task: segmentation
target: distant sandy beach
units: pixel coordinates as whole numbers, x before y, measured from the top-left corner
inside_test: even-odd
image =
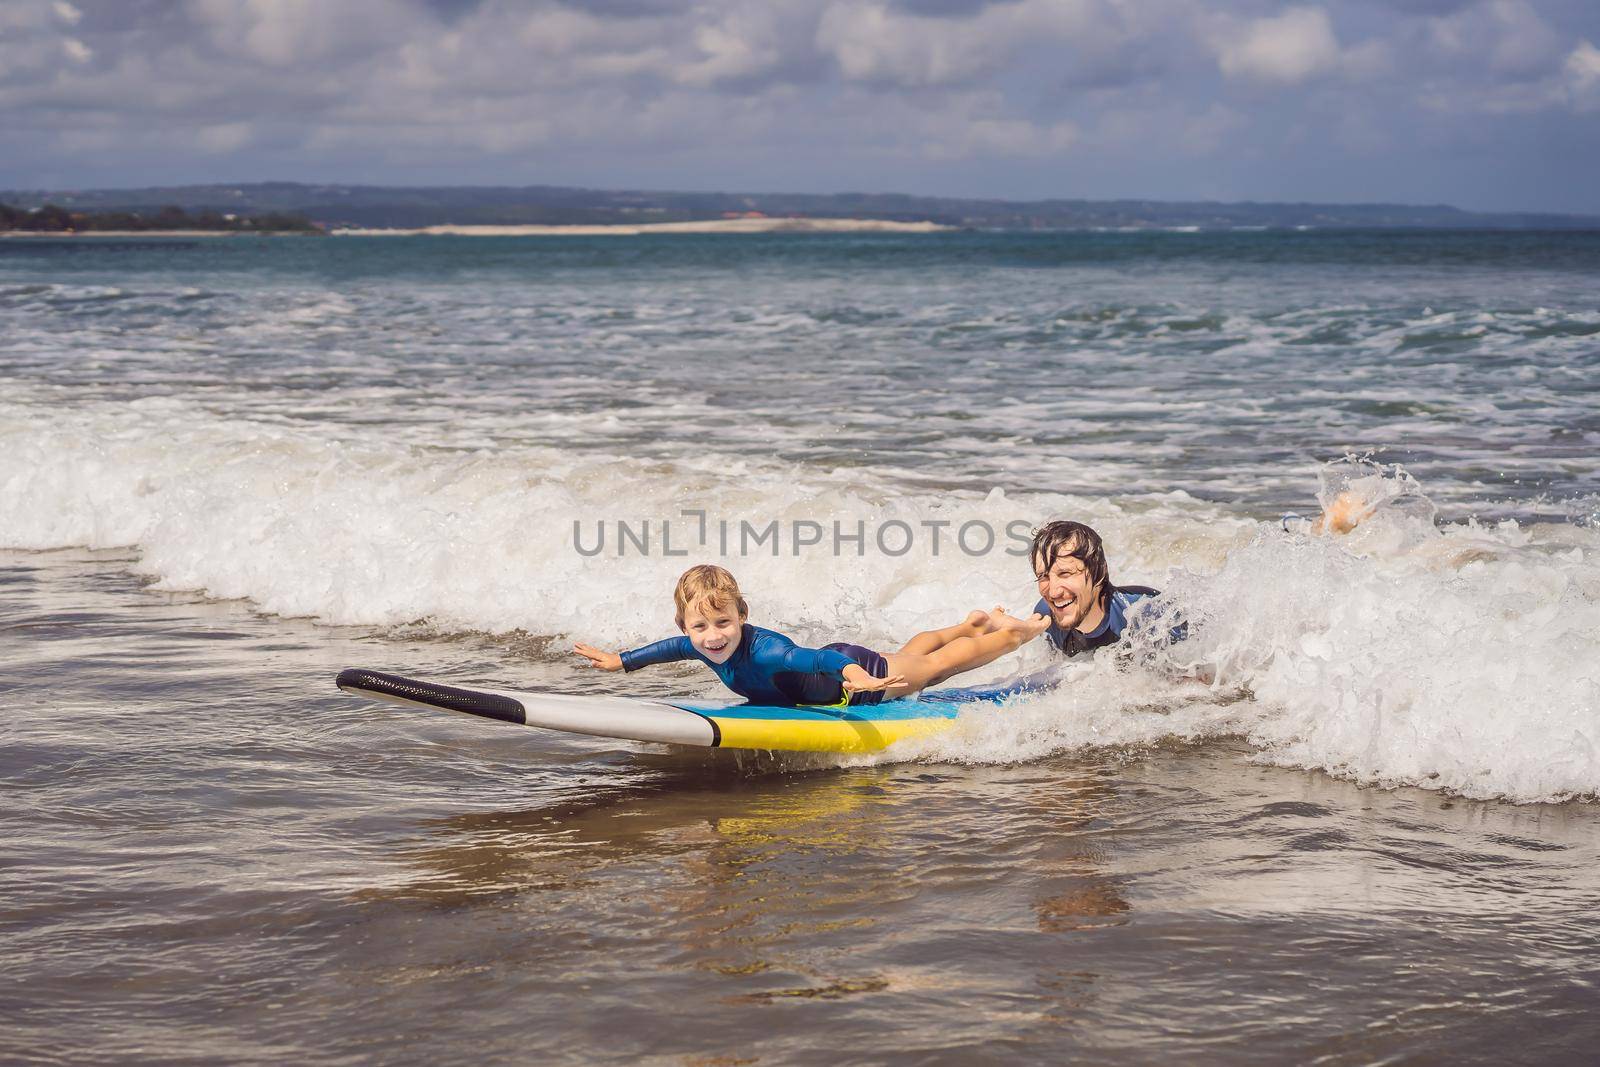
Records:
[[[330,231],[334,236],[404,236],[427,235],[478,236],[625,236],[649,234],[696,233],[752,234],[765,233],[826,233],[857,232],[925,233],[952,230],[957,228],[925,221],[913,222],[867,219],[807,218],[740,218],[660,223],[573,225],[441,225],[415,229],[338,229]]]

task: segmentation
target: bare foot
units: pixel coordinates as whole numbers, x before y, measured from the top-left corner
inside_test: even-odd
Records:
[[[993,633],[999,630],[1006,628],[1004,620],[1012,618],[1004,606],[997,605],[985,613],[987,622],[983,633]]]
[[[991,632],[996,628],[991,618],[991,613],[978,609],[971,611],[962,624],[972,629],[978,634],[985,634]]]
[[[1050,626],[1050,619],[1045,616],[1035,613],[1026,618],[1018,618],[998,609],[990,613],[997,629],[1014,631],[1023,635],[1025,639],[1030,639],[1044,632]]]

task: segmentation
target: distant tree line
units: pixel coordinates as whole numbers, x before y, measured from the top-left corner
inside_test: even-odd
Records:
[[[71,211],[48,202],[39,208],[27,209],[0,204],[0,230],[43,233],[114,231],[220,231],[246,233],[310,233],[321,232],[317,226],[301,215],[279,212],[251,215],[226,214],[213,210],[202,210],[192,213],[178,206],[165,206],[154,211],[116,210],[93,212]]]

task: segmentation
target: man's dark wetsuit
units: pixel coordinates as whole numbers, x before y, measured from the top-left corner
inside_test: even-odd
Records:
[[[1160,595],[1156,589],[1140,586],[1115,587],[1109,596],[1103,621],[1094,631],[1086,633],[1076,629],[1063,629],[1054,620],[1049,602],[1041,597],[1034,611],[1052,620],[1045,636],[1056,648],[1070,656],[1118,643],[1128,625],[1127,615],[1133,605],[1146,598]],[[1181,640],[1183,635],[1178,629],[1173,631],[1174,640]]]
[[[887,677],[886,663],[881,655],[866,648],[840,643],[817,650],[798,646],[787,636],[746,623],[742,627],[739,645],[727,662],[716,664],[697,650],[687,636],[672,637],[619,655],[626,672],[647,666],[696,659],[710,667],[728,688],[755,704],[788,706],[809,705],[838,705],[843,697],[843,669],[851,664],[861,665],[873,678]],[[852,693],[851,705],[874,704],[882,700],[882,691]]]

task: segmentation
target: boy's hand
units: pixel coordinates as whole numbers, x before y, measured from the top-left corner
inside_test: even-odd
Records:
[[[873,677],[857,665],[853,670],[849,668],[845,669],[843,684],[848,692],[867,692],[883,690],[905,682],[904,674],[897,674],[882,679]]]
[[[623,664],[619,654],[606,652],[582,643],[575,643],[573,651],[589,660],[592,667],[607,671],[618,671],[623,669]]]

